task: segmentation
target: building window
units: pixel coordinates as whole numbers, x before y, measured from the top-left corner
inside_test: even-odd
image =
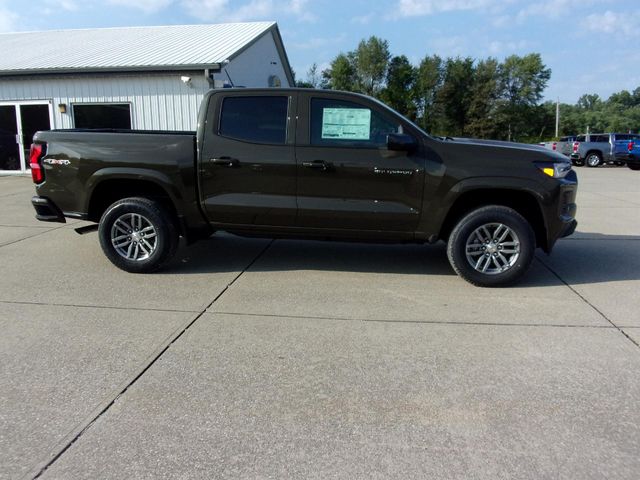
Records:
[[[229,97],[224,99],[220,120],[219,134],[226,137],[253,143],[276,144],[285,144],[286,141],[288,98],[279,96],[267,97],[250,96],[248,97]]]
[[[73,104],[73,115],[75,128],[94,129],[131,129],[131,113],[129,104]]]

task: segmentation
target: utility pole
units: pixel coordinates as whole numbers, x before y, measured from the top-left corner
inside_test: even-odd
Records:
[[[555,133],[555,137],[558,138],[559,136],[559,126],[560,114],[560,110],[559,106],[560,106],[559,98],[558,96],[556,107],[556,114]]]

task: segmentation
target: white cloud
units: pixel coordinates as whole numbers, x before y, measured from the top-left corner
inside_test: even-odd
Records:
[[[359,24],[364,25],[368,25],[377,15],[373,13],[369,13],[361,16],[356,16],[351,19],[351,23]]]
[[[0,5],[0,32],[12,32],[18,30],[18,24],[19,16],[15,13],[4,7]]]
[[[396,17],[405,17],[424,16],[444,12],[466,10],[472,10],[483,9],[495,6],[497,0],[449,0],[445,1],[441,0],[399,0],[396,9]]]
[[[430,50],[431,51],[443,57],[465,56],[470,51],[469,49],[468,38],[464,36],[455,35],[453,36],[441,36],[436,38],[429,42]]]
[[[79,7],[76,0],[45,0],[45,4],[49,6],[53,9],[57,10],[61,9],[65,11],[77,11]]]
[[[342,43],[346,37],[345,33],[331,37],[317,37],[311,38],[301,42],[296,42],[295,40],[291,40],[287,43],[291,49],[304,50],[316,50],[321,49]]]
[[[283,15],[293,16],[302,21],[315,21],[315,16],[309,11],[308,0],[290,0],[286,1],[276,0],[252,0],[239,6],[229,0],[183,0],[182,5],[191,16],[209,21],[224,22],[239,22],[264,19],[273,19],[278,16]]]
[[[174,0],[107,0],[107,4],[108,3],[112,5],[123,6],[137,9],[142,11],[146,13],[153,13],[164,9],[170,5]]]
[[[504,42],[500,41],[491,41],[488,46],[488,50],[490,54],[494,56],[509,55],[516,54],[525,50],[532,48],[532,43],[526,40],[521,40],[519,41],[508,41]]]
[[[612,11],[607,11],[603,14],[591,14],[585,17],[583,24],[584,29],[591,32],[600,33],[615,34],[630,37],[640,35],[640,29],[637,28],[640,23],[640,12],[632,13],[616,13]]]
[[[548,0],[538,3],[533,3],[522,9],[516,15],[516,20],[521,23],[525,21],[528,17],[543,17],[555,20],[565,18],[569,19],[571,14],[575,14],[578,17],[582,16],[585,8],[594,4],[599,5],[609,0]]]

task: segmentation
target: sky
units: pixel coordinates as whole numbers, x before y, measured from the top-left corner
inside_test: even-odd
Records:
[[[540,53],[544,62],[553,72],[545,94],[547,100],[575,103],[582,94],[595,93],[604,98],[623,89],[632,91],[640,85],[640,0],[386,0],[102,0],[0,0],[0,32],[125,26],[237,22],[265,20],[277,21],[291,65],[299,79],[305,79],[309,67],[315,63],[323,70],[338,53],[354,50],[360,40],[375,35],[388,41],[392,55],[405,55],[416,65],[425,55],[458,56],[479,59],[491,56],[500,59],[513,54]]]

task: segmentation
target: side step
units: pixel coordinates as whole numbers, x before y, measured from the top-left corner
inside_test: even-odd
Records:
[[[84,227],[79,227],[74,229],[77,234],[83,235],[98,230],[99,226],[98,224],[91,224],[93,225],[82,226]]]

